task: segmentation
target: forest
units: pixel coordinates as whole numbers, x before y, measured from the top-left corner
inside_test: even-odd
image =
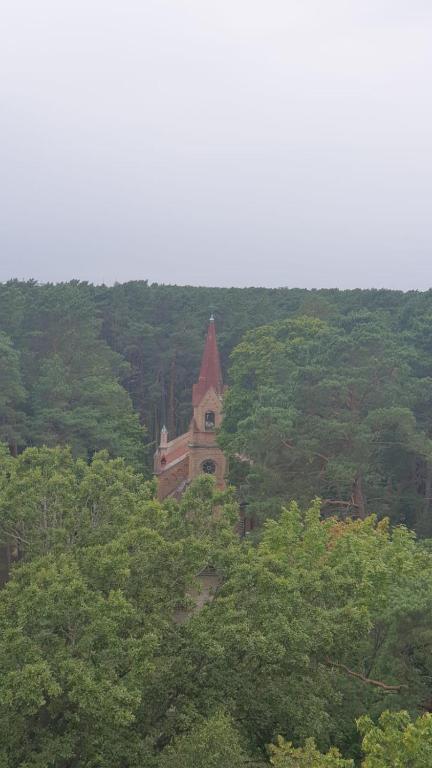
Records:
[[[15,280],[0,284],[0,545],[3,551],[0,597],[0,766],[7,768],[228,768],[431,768],[432,750],[432,291],[197,288],[133,282],[110,287],[78,282],[51,284]],[[172,437],[186,430],[191,414],[191,387],[196,380],[209,313],[214,313],[225,379],[224,420],[218,439],[230,462],[228,490],[217,491],[210,476],[199,477],[178,500],[157,501],[151,462],[163,423]],[[213,598],[198,611],[195,600],[201,572],[210,567],[219,577]],[[254,522],[252,534],[241,539],[235,531],[240,507]]]

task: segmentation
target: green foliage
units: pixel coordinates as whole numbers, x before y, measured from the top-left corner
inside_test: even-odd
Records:
[[[25,425],[25,419],[23,408],[25,397],[25,391],[22,385],[19,353],[14,348],[11,341],[4,333],[0,331],[0,441],[6,441],[9,445],[12,452],[16,453],[17,446],[24,439]]]
[[[190,733],[175,740],[173,746],[168,747],[162,754],[157,767],[164,768],[245,768],[250,762],[241,746],[239,735],[235,729],[231,720],[222,714],[217,714],[197,726]]]
[[[361,717],[358,722],[359,729],[363,736],[362,749],[366,755],[361,768],[409,768],[428,768],[432,763],[432,715],[426,714],[412,722],[408,712],[384,712],[379,719],[379,724],[375,726],[368,716]]]
[[[81,460],[74,461],[68,449],[28,449],[16,460],[4,453],[0,461],[2,541],[15,548],[17,561],[10,580],[0,593],[0,722],[1,764],[5,766],[90,765],[111,768],[120,764],[138,766],[151,764],[156,754],[162,719],[167,740],[175,724],[166,712],[170,709],[181,630],[175,619],[178,608],[190,605],[197,573],[212,559],[215,564],[227,562],[227,551],[237,544],[232,530],[230,501],[226,517],[221,494],[213,495],[211,478],[205,478],[190,491],[183,507],[171,502],[166,509],[152,498],[152,486],[118,459],[111,462],[105,454],[97,455],[90,466]],[[218,527],[206,519],[217,503],[220,512]],[[198,520],[194,528],[189,517]]]
[[[358,721],[358,727],[363,736],[362,747],[364,758],[361,763],[361,768],[429,768],[432,763],[432,716],[428,713],[413,722],[407,712],[394,712],[386,711],[381,714],[378,726],[374,724],[369,716],[363,716]],[[303,748],[295,748],[280,737],[276,744],[269,747],[271,757],[270,762],[277,768],[353,768],[354,764],[351,760],[343,760],[337,749],[332,749],[326,754],[319,753],[313,739],[308,739]]]
[[[420,707],[429,707],[432,696],[432,547],[396,523],[405,522],[426,536],[432,533],[432,414],[431,292],[405,294],[383,291],[335,291],[200,289],[132,283],[107,289],[76,282],[58,285],[13,282],[0,286],[0,437],[7,445],[0,447],[0,546],[11,577],[0,593],[0,763],[7,768],[87,768],[268,765],[270,757],[274,766],[346,766],[363,761],[364,768],[430,765],[430,716],[411,721]],[[149,454],[164,421],[172,434],[184,431],[190,417],[190,390],[197,373],[209,308],[216,312],[223,365],[234,348],[221,442],[229,453],[240,497],[268,521],[254,541],[240,542],[233,533],[238,512],[233,492],[218,493],[210,476],[197,479],[179,503],[171,499],[162,504],[154,498],[155,486],[133,468],[149,470]],[[143,447],[143,428],[148,432],[148,455]],[[308,508],[313,494],[322,498]]]
[[[414,370],[411,349],[392,330],[387,319],[365,314],[331,326],[317,318],[301,317],[252,330],[232,353],[232,384],[225,401],[225,416],[220,442],[229,453],[242,459],[245,469],[242,481],[247,496],[266,517],[272,509],[268,499],[298,498],[306,502],[314,493],[322,498],[324,511],[362,516],[377,509],[398,521],[420,522],[423,514],[432,447],[429,424],[417,416],[419,404],[431,397],[431,378]]]
[[[68,550],[84,541],[96,541],[101,543],[122,525],[126,524],[137,498],[149,499],[150,487],[141,476],[135,475],[122,459],[110,461],[106,452],[96,454],[90,465],[82,460],[74,461],[70,450],[65,448],[32,448],[26,450],[11,463],[5,455],[0,460],[0,532],[3,543],[11,545],[20,559],[31,559],[52,551],[59,552]]]
[[[5,400],[0,400],[0,420],[4,425],[0,437],[16,443],[20,448],[26,443],[51,446],[69,444],[75,455],[87,457],[102,449],[107,449],[113,456],[124,455],[129,462],[138,466],[143,460],[143,432],[131,401],[120,380],[128,366],[100,337],[101,322],[97,315],[92,291],[87,285],[78,283],[38,286],[32,283],[7,285],[5,292],[6,300],[12,303],[14,292],[20,297],[19,309],[12,318],[5,318],[5,327],[12,327],[12,335],[21,354],[22,378],[26,395],[26,434],[15,425],[16,417],[10,418],[11,407],[24,400],[24,390],[20,383],[18,354],[14,349],[5,350],[5,336],[0,335],[0,378],[6,383]]]
[[[0,592],[0,763],[7,768],[30,766],[166,767],[171,766],[265,766],[268,746],[279,732],[290,744],[280,740],[270,755],[274,765],[348,766],[350,758],[361,755],[354,721],[366,713],[375,721],[389,707],[412,711],[431,698],[432,596],[432,554],[403,527],[391,529],[386,521],[321,519],[319,501],[303,512],[293,503],[276,520],[268,520],[258,546],[239,541],[233,530],[237,509],[231,492],[217,492],[212,477],[203,476],[187,490],[180,503],[171,499],[162,504],[153,497],[154,488],[121,459],[111,460],[105,452],[95,455],[90,465],[64,448],[32,448],[13,459],[6,449],[0,455],[0,541],[10,549],[14,563],[9,581]],[[369,720],[360,720],[366,757],[371,760],[401,722],[389,714],[375,728]],[[426,719],[405,742],[427,740]],[[209,569],[217,577],[209,590],[206,580]]]
[[[156,635],[152,626],[140,627],[134,606],[120,590],[113,589],[105,593],[94,589],[81,572],[77,562],[71,555],[62,555],[58,559],[48,556],[20,569],[1,595],[0,610],[3,632],[1,646],[1,702],[0,720],[3,765],[56,765],[69,760],[81,749],[90,765],[110,766],[140,753],[141,749],[129,726],[134,721],[140,700],[139,673],[151,665]]]
[[[335,748],[331,748],[328,753],[323,754],[317,750],[314,739],[307,739],[304,748],[300,748],[296,749],[291,743],[286,741],[280,737],[275,745],[271,745],[269,749],[271,757],[269,762],[276,768],[354,768],[354,764],[352,760],[346,760],[342,758],[339,751]]]
[[[432,357],[430,343],[432,292],[356,291],[281,289],[220,289],[171,286],[134,282],[107,288],[74,281],[57,285],[13,281],[0,285],[0,330],[8,336],[18,360],[25,399],[12,402],[12,412],[0,407],[0,418],[7,426],[1,435],[15,452],[27,445],[71,444],[74,454],[86,457],[103,448],[150,473],[152,452],[164,422],[172,436],[186,430],[191,416],[191,388],[198,371],[209,310],[215,311],[221,356],[230,387],[222,440],[229,453],[251,458],[254,464],[235,467],[233,475],[251,510],[262,512],[262,518],[274,513],[287,497],[306,503],[315,494],[331,501],[330,512],[380,511],[428,536],[431,532],[432,467],[431,456]],[[229,354],[238,345],[229,371]]]
[[[332,742],[355,748],[353,720],[365,711],[377,713],[388,707],[389,690],[395,706],[415,706],[430,695],[429,657],[430,641],[423,632],[417,641],[415,636],[424,625],[431,626],[432,577],[430,555],[417,545],[411,534],[402,528],[391,533],[387,525],[368,518],[364,521],[320,521],[318,503],[304,514],[294,505],[282,513],[279,522],[269,521],[257,548],[247,546],[232,560],[217,600],[185,625],[186,648],[182,663],[182,686],[201,714],[209,714],[222,704],[235,721],[242,723],[252,749],[260,748],[279,732],[296,741],[314,735],[322,747]],[[383,687],[373,685],[373,680],[383,681]],[[192,673],[198,664],[199,677]],[[408,645],[405,631],[410,626]]]

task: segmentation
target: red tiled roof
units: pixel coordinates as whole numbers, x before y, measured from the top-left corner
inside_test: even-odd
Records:
[[[218,395],[223,393],[223,382],[219,354],[216,337],[214,318],[212,316],[209,323],[206,341],[202,359],[200,373],[198,382],[193,385],[192,401],[194,406],[198,405],[208,390],[212,387]]]

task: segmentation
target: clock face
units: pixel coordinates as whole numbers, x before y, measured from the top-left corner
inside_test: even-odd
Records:
[[[214,461],[210,459],[206,459],[202,464],[202,471],[207,474],[214,474],[216,470],[216,465]]]

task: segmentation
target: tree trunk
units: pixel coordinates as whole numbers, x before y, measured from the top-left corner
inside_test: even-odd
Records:
[[[171,440],[176,434],[176,412],[175,399],[176,377],[176,352],[170,366],[169,398],[168,407],[168,422],[167,426],[169,435],[171,435]]]
[[[357,511],[357,514],[360,519],[364,519],[366,515],[365,508],[365,501],[362,488],[362,477],[359,471],[354,480],[352,492],[352,496],[353,502]]]
[[[424,512],[426,519],[429,515],[430,509],[431,503],[430,505],[431,500],[432,484],[432,465],[428,460],[426,463],[425,488]]]
[[[421,512],[421,518],[417,526],[419,534],[426,537],[430,537],[431,533],[431,510],[432,478],[432,466],[431,462],[427,461],[425,463],[424,490],[424,495],[423,508]]]
[[[11,455],[15,458],[17,457],[18,453],[17,444],[15,439],[9,441],[9,450]]]

